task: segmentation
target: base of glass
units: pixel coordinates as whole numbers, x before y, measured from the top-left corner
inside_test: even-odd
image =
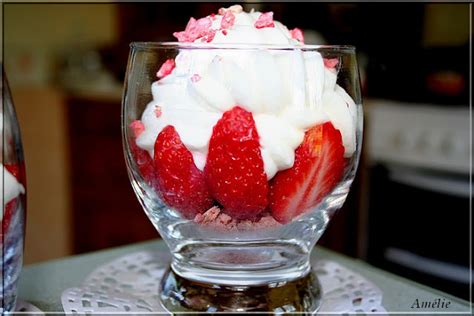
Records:
[[[289,281],[268,283],[270,284],[251,286],[223,285],[198,282],[184,278],[170,268],[163,277],[160,288],[160,297],[162,305],[170,312],[174,314],[194,312],[229,312],[233,313],[260,312],[282,313],[291,312],[297,312],[310,315],[314,313],[319,309],[321,300],[321,287],[315,274],[311,271],[302,277]]]
[[[12,294],[10,295],[6,295],[2,297],[0,297],[0,299],[2,302],[2,306],[0,306],[0,315],[8,314],[10,313],[14,313],[16,304],[17,298],[16,294]]]
[[[310,267],[308,251],[299,245],[281,241],[263,242],[203,242],[187,244],[174,253],[171,267],[176,274],[185,279],[203,283],[231,286],[257,286],[280,282],[285,282],[301,278],[309,273]]]

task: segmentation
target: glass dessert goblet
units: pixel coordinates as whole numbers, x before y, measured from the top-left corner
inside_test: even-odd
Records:
[[[309,259],[311,250],[322,234],[335,211],[344,203],[355,174],[361,146],[362,116],[359,80],[354,48],[347,46],[295,46],[195,43],[132,43],[125,81],[122,115],[123,140],[127,166],[133,188],[146,213],[172,252],[171,268],[161,284],[161,301],[171,311],[314,311],[318,309],[320,292],[317,278],[312,274]]]

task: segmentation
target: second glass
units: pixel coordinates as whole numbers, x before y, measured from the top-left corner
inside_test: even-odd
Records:
[[[1,142],[2,156],[0,166],[2,174],[0,185],[2,205],[2,211],[0,215],[0,244],[2,253],[0,270],[0,276],[2,283],[0,284],[1,296],[0,314],[13,311],[16,303],[17,289],[17,283],[22,267],[25,228],[26,194],[25,190],[26,182],[25,169],[22,146],[19,127],[9,89],[5,76],[3,74],[2,78],[1,95],[2,107],[0,111],[0,126],[2,140]]]

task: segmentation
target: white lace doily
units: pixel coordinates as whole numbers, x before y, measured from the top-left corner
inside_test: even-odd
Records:
[[[159,281],[168,265],[171,256],[165,252],[139,252],[124,256],[98,268],[90,274],[80,287],[66,289],[62,294],[61,300],[65,313],[81,314],[105,312],[128,312],[132,313],[155,312],[166,312],[159,302],[158,289]],[[332,261],[318,261],[312,266],[319,279],[322,289],[322,301],[319,313],[356,313],[387,312],[381,305],[382,299],[382,291],[363,277]]]

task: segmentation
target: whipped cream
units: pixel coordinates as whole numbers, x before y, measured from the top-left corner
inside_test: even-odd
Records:
[[[0,183],[0,190],[2,193],[2,198],[1,196],[3,206],[3,210],[0,215],[0,222],[3,218],[3,216],[5,205],[21,194],[24,194],[25,190],[22,184],[18,182],[16,178],[0,163],[0,166],[3,171],[3,179]]]
[[[174,126],[185,146],[191,151],[196,165],[200,170],[204,170],[212,129],[223,113],[237,105],[252,112],[260,138],[261,151],[266,175],[270,180],[278,171],[293,167],[295,150],[303,141],[305,131],[318,124],[329,121],[341,132],[346,158],[355,152],[355,104],[349,95],[336,83],[337,74],[335,69],[326,68],[322,57],[318,52],[301,50],[302,43],[292,37],[294,33],[278,21],[269,21],[261,12],[243,12],[240,6],[233,6],[226,10],[220,10],[221,14],[206,17],[212,21],[210,31],[193,42],[204,41],[219,44],[266,44],[292,46],[295,50],[249,49],[181,49],[175,60],[175,68],[165,77],[153,83],[151,87],[153,99],[147,106],[141,118],[145,130],[136,140],[137,145],[146,150],[153,157],[154,143],[161,130],[168,125]],[[232,12],[231,26],[222,30],[222,20],[229,17],[228,9]],[[256,25],[268,25],[272,22],[273,26],[257,28]],[[175,33],[178,38],[188,36]],[[209,23],[200,19],[197,23]]]

